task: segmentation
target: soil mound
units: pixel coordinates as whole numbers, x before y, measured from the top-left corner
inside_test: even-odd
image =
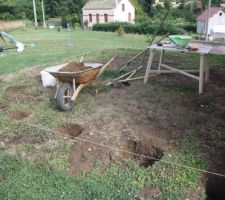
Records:
[[[70,63],[58,71],[63,72],[70,72],[83,71],[91,68],[92,67],[87,67],[82,63],[76,62],[72,62]]]
[[[15,120],[21,120],[29,117],[32,113],[33,112],[27,111],[16,111],[18,112],[14,112],[9,114],[9,118]]]

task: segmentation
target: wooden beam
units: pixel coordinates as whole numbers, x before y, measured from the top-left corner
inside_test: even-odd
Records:
[[[161,64],[161,66],[167,69],[178,72],[179,73],[192,78],[198,80],[199,80],[199,77],[186,72],[182,70],[177,69],[169,66],[165,64]]]

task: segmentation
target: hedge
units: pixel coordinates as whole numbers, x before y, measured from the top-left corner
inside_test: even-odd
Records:
[[[148,34],[154,34],[157,29],[159,25],[158,23],[153,23],[148,21],[146,22],[133,24],[125,23],[115,23],[99,24],[94,24],[92,30],[96,31],[115,32],[121,26],[123,27],[126,33]],[[195,32],[196,30],[196,26],[194,25],[187,25],[177,26],[176,24],[172,23],[167,23],[166,25],[162,27],[158,34],[161,35],[163,35],[169,32],[171,34],[182,34],[186,31],[191,32]]]

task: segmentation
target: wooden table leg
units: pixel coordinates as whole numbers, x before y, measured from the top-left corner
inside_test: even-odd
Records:
[[[209,73],[208,60],[208,55],[205,55],[204,65],[205,69],[205,82],[208,82],[209,80]]]
[[[165,50],[161,50],[161,53],[158,67],[158,73],[160,73],[162,61],[163,61],[164,54]]]
[[[144,79],[144,83],[147,83],[148,81],[149,76],[152,65],[154,54],[154,50],[150,50],[150,54],[148,62],[146,71]]]
[[[199,94],[202,94],[203,90],[204,80],[204,66],[205,56],[206,55],[202,54],[200,56],[200,62],[199,77]]]

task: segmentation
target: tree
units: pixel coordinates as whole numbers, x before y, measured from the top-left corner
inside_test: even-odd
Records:
[[[33,7],[34,15],[35,25],[36,29],[38,26],[37,17],[36,6],[36,2],[37,1],[33,0]]]

